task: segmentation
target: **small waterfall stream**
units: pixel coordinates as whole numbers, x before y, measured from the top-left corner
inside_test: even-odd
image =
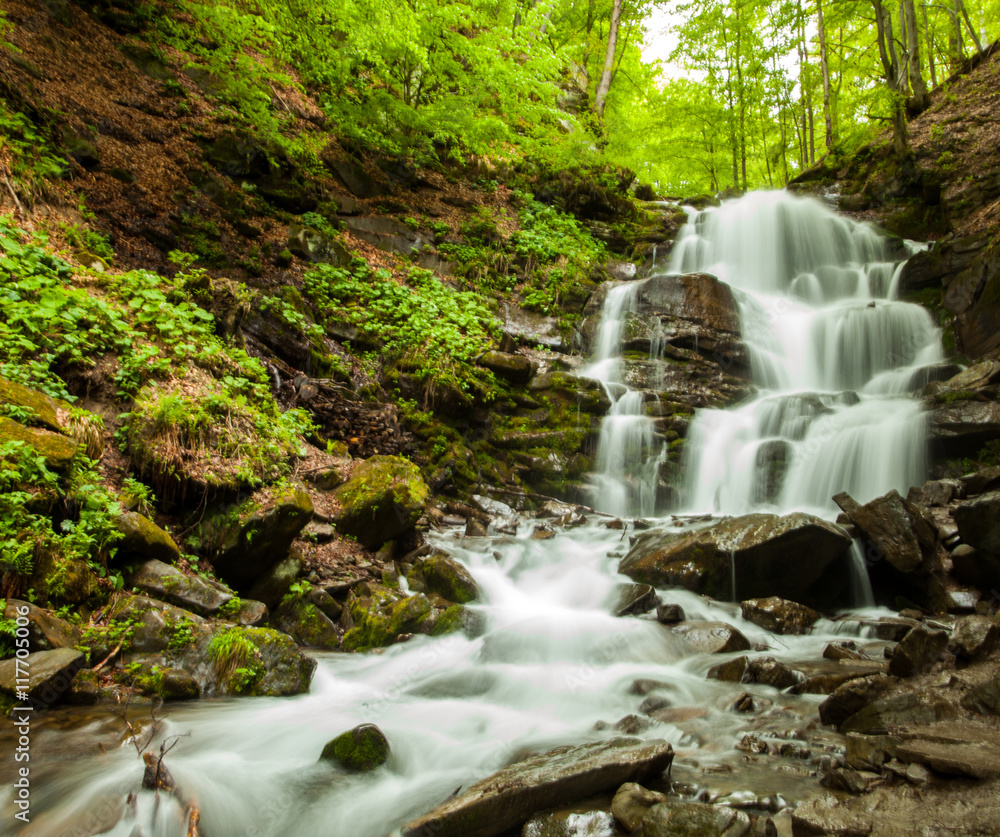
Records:
[[[206,701],[164,707],[165,727],[151,746],[180,735],[166,762],[181,788],[198,800],[207,837],[384,837],[456,792],[530,752],[618,735],[625,728],[672,742],[680,752],[673,777],[703,782],[706,766],[721,765],[712,776],[730,790],[796,798],[815,791],[815,780],[751,763],[735,749],[750,717],[730,710],[735,696],[748,687],[774,699],[775,691],[705,678],[718,656],[694,652],[652,619],[614,617],[623,577],[616,572],[625,534],[594,522],[538,541],[527,524],[514,537],[466,538],[455,529],[430,534],[431,545],[468,567],[481,589],[482,634],[418,637],[373,654],[321,654],[310,693],[296,697]],[[765,193],[694,216],[677,245],[670,269],[714,272],[739,291],[744,329],[759,395],[734,409],[699,411],[689,435],[689,503],[692,508],[735,513],[754,508],[829,507],[829,495],[846,488],[860,500],[923,477],[923,417],[905,392],[913,369],[940,358],[936,329],[923,311],[893,299],[898,256],[876,233],[838,218],[812,202]],[[131,746],[122,742],[122,721],[102,707],[42,714],[32,726],[33,835],[185,837],[183,814],[172,797],[139,790],[143,768]],[[623,283],[610,292],[595,357],[585,374],[603,381],[614,404],[600,439],[597,482],[601,507],[618,514],[652,514],[661,446],[643,409],[643,394],[627,387],[620,347],[635,288]],[[684,608],[688,618],[729,622],[780,661],[817,660],[828,641],[864,635],[857,622],[820,621],[810,635],[777,637],[741,618],[734,608],[678,589],[664,595]],[[370,774],[352,774],[317,760],[325,742],[359,723],[377,723],[392,743],[390,762]],[[777,720],[783,730],[813,717],[821,696],[781,694]],[[644,683],[653,683],[677,715],[649,718]],[[0,808],[9,813],[13,798],[8,765],[0,765]],[[762,487],[781,450],[784,484],[769,496]],[[0,733],[0,745],[11,744],[8,724]],[[609,826],[592,837],[612,837]]]

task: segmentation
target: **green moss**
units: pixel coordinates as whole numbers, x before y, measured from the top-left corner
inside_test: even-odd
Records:
[[[457,604],[449,607],[445,610],[435,619],[431,634],[433,636],[439,636],[451,633],[457,632],[463,629],[463,617],[465,609],[462,605]]]
[[[390,746],[382,733],[375,725],[366,724],[344,733],[328,743],[322,751],[321,759],[335,761],[350,770],[364,772],[372,771],[386,762],[390,753]]]
[[[77,442],[62,435],[45,430],[29,428],[7,418],[0,417],[0,446],[10,442],[22,442],[29,445],[44,457],[47,467],[55,471],[64,472],[69,468],[77,452]]]
[[[266,672],[259,644],[262,640],[275,639],[272,635],[281,636],[278,632],[261,629],[234,627],[214,636],[208,648],[208,655],[213,662],[221,683],[233,694],[251,695],[255,693]]]

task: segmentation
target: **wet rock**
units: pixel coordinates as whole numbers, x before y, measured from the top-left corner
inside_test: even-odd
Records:
[[[901,497],[897,491],[893,490],[880,497],[850,511],[842,506],[853,524],[864,533],[881,555],[899,572],[910,573],[920,568],[930,566],[936,557],[936,536],[932,522],[919,508]]]
[[[948,634],[944,631],[931,631],[921,626],[913,628],[898,644],[889,663],[889,674],[899,677],[908,677],[929,671],[940,659],[948,644]]]
[[[117,544],[117,556],[121,559],[132,557],[142,560],[150,559],[167,564],[175,563],[181,556],[180,550],[169,533],[144,516],[133,512],[125,512],[116,519],[116,527],[123,537]]]
[[[831,643],[826,646],[823,653],[823,658],[835,661],[846,660],[864,661],[869,659],[867,656],[857,651],[853,642],[842,642],[838,643]]]
[[[303,486],[293,485],[276,494],[259,494],[241,503],[224,507],[206,519],[197,531],[202,545],[218,575],[241,592],[252,589],[256,582],[286,556],[293,541],[313,515],[312,499]],[[252,597],[271,605],[269,601],[251,593]]]
[[[563,806],[590,796],[617,788],[626,783],[657,777],[670,766],[674,755],[671,746],[663,741],[642,741],[632,738],[616,738],[611,740],[576,746],[563,747],[512,765],[475,784],[455,799],[449,800],[430,813],[403,826],[402,837],[419,837],[430,832],[437,837],[495,837],[519,826],[538,811]]]
[[[542,346],[558,351],[568,351],[560,331],[560,321],[554,317],[549,317],[527,310],[511,303],[501,302],[499,315],[503,323],[503,332],[524,344]]]
[[[912,628],[920,626],[920,622],[914,619],[905,617],[883,617],[872,621],[864,620],[860,621],[861,626],[869,630],[875,638],[892,642],[899,642]]]
[[[269,611],[266,605],[262,602],[248,599],[241,599],[238,611],[234,614],[222,614],[233,619],[236,623],[245,627],[259,627],[265,624],[269,616]]]
[[[985,658],[1000,648],[1000,626],[986,616],[970,615],[957,620],[948,648],[958,657],[963,660],[972,661]]]
[[[185,575],[175,568],[157,560],[149,560],[142,564],[133,572],[128,581],[130,587],[135,588],[156,598],[206,616],[216,615],[228,603],[234,599],[233,592],[221,584],[208,582],[198,577]]]
[[[671,629],[673,633],[683,638],[694,651],[700,653],[727,653],[748,650],[752,647],[748,639],[734,627],[724,622],[699,622],[695,621],[678,624]]]
[[[838,727],[873,701],[884,695],[899,681],[882,674],[877,674],[870,677],[856,679],[842,685],[819,705],[819,715],[822,722]]]
[[[686,616],[683,609],[679,604],[667,603],[658,606],[656,610],[657,621],[666,625],[673,625],[686,620]]]
[[[332,621],[337,622],[341,618],[343,611],[342,605],[335,600],[327,591],[317,588],[312,588],[306,594],[305,598],[321,612]]]
[[[271,616],[271,622],[277,629],[290,636],[300,645],[323,650],[338,650],[342,638],[335,623],[314,604],[302,596],[291,596],[281,603]]]
[[[927,507],[946,506],[954,499],[958,499],[965,492],[959,480],[945,479],[925,482],[921,487],[910,487],[907,496],[907,501],[915,505]]]
[[[995,748],[968,743],[944,742],[929,740],[913,739],[901,742],[896,746],[895,757],[905,763],[917,762],[925,765],[940,774],[978,779],[986,779],[1000,777],[1000,757]]]
[[[978,401],[966,400],[935,407],[930,414],[930,434],[932,450],[942,455],[955,456],[971,454],[977,451],[989,441],[1000,436],[1000,404],[990,401]]]
[[[480,594],[477,584],[467,569],[442,553],[416,560],[406,578],[412,590],[416,592],[435,593],[452,602],[464,604],[474,601]]]
[[[409,533],[423,512],[430,491],[416,466],[402,457],[375,455],[357,467],[349,481],[335,491],[335,496],[341,507],[335,517],[335,525],[339,532],[357,537],[360,543],[370,549],[376,549],[387,541],[399,538]]]
[[[807,597],[825,569],[850,546],[851,540],[842,528],[811,515],[796,513],[782,517],[768,514],[753,514],[725,520],[698,531],[684,533],[653,531],[643,536],[621,562],[618,570],[638,582],[651,584],[655,587],[681,586],[692,591],[720,598],[731,596],[733,565],[735,561],[736,591],[751,598],[774,595],[794,600]],[[800,560],[803,553],[812,556],[808,562]]]
[[[539,506],[536,512],[536,517],[541,518],[556,518],[569,517],[577,513],[578,507],[571,504],[553,500],[547,500]]]
[[[622,785],[617,791],[612,801],[611,811],[615,819],[630,833],[639,828],[645,816],[653,806],[666,801],[667,797],[662,793],[651,791],[634,782],[630,782]]]
[[[792,834],[796,837],[867,837],[872,831],[872,815],[855,812],[840,806],[834,798],[812,799],[794,810],[792,816]]]
[[[961,698],[961,704],[964,708],[981,715],[1000,715],[1000,673],[975,685]]]
[[[534,368],[530,359],[522,355],[510,354],[497,351],[488,351],[479,358],[478,363],[503,378],[515,384],[526,384],[531,378],[534,373]]]
[[[963,543],[973,548],[1000,555],[1000,491],[993,491],[958,504],[953,510],[952,514]]]
[[[707,678],[736,683],[748,682],[749,658],[746,656],[741,656],[715,666],[709,669],[707,673]]]
[[[391,750],[388,740],[380,729],[372,724],[363,724],[336,737],[326,744],[320,756],[321,760],[334,761],[349,770],[357,772],[369,772],[381,766],[388,760]]]
[[[46,708],[57,703],[70,688],[74,677],[87,663],[83,653],[71,648],[59,648],[52,650],[32,653],[24,658],[12,658],[0,662],[0,691],[12,698],[22,691],[27,693],[29,703],[37,709]],[[24,679],[27,674],[27,687],[17,681]]]
[[[488,525],[474,517],[470,517],[466,520],[465,537],[488,537]]]
[[[751,682],[769,686],[781,690],[789,688],[799,683],[802,678],[790,668],[770,657],[753,658],[748,665],[747,675],[749,679],[744,682]]]
[[[848,766],[856,770],[871,771],[879,772],[884,764],[895,757],[895,748],[896,740],[889,735],[864,735],[857,733],[847,733],[846,740],[845,760]]]
[[[617,601],[612,610],[616,616],[639,615],[649,612],[658,606],[660,600],[654,589],[649,585],[634,584],[630,585],[620,585],[616,591]]]
[[[0,417],[0,444],[11,442],[21,442],[32,448],[45,459],[47,468],[60,473],[67,470],[76,454],[78,445],[75,441],[63,435],[46,430],[26,427],[5,417]]]
[[[646,837],[691,837],[691,835],[705,835],[705,837],[743,837],[751,831],[751,821],[747,814],[729,807],[708,805],[703,803],[669,800],[652,807],[642,820],[642,834]]]
[[[271,608],[276,607],[287,593],[302,571],[303,564],[301,556],[293,549],[287,556],[279,561],[257,579],[248,594],[250,599],[259,601]]]
[[[741,602],[742,617],[767,630],[780,634],[805,634],[820,617],[820,612],[799,604],[773,596],[765,599],[754,599]]]
[[[866,771],[859,771],[852,768],[836,768],[823,775],[820,784],[825,787],[854,795],[864,794],[882,780],[879,774]]]
[[[925,724],[955,717],[957,709],[945,699],[935,699],[909,692],[898,692],[884,697],[878,698],[847,719],[840,727],[842,732],[881,733],[896,726],[912,724]]]
[[[28,647],[31,652],[47,651],[62,648],[72,648],[82,644],[82,631],[77,627],[30,603],[8,597],[3,613],[3,619],[13,620],[23,613],[28,621]]]

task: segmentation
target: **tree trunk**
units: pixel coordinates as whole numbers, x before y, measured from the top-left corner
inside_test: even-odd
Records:
[[[603,116],[606,100],[610,89],[612,73],[617,44],[618,33],[622,9],[622,0],[614,0],[603,68],[595,96],[594,108],[598,116]]]
[[[961,0],[955,0],[954,5],[953,19],[955,26],[955,36],[954,40],[955,56],[955,62],[952,69],[958,69],[964,62],[964,51],[962,31],[962,25],[960,16],[961,6]]]
[[[911,111],[915,113],[923,112],[930,104],[930,99],[920,66],[919,38],[914,0],[903,0],[902,6],[905,11],[905,17],[907,37],[907,69],[912,96]]]
[[[892,97],[893,149],[899,158],[906,155],[908,148],[907,125],[903,99],[902,84],[903,74],[901,70],[893,39],[891,14],[883,7],[881,0],[872,0],[875,12],[878,35],[878,46],[886,82]]]
[[[832,149],[834,142],[832,117],[830,99],[830,79],[824,17],[822,0],[817,0],[818,32],[823,89],[823,106],[825,125],[825,143],[828,150]]]
[[[963,0],[956,0],[956,9],[960,9],[962,15],[965,21],[970,34],[979,54],[983,53],[983,48],[979,38],[972,25],[965,5]]]
[[[927,5],[925,1],[921,6],[922,11],[925,34],[926,45],[928,56],[929,67],[932,85],[932,89],[937,87],[935,60],[934,57],[932,35],[928,20],[927,11]]]

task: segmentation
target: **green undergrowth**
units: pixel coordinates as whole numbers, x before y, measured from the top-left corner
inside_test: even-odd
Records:
[[[60,474],[50,469],[43,454],[24,442],[8,441],[0,445],[0,571],[5,595],[30,595],[50,604],[99,600],[123,585],[121,570],[108,567],[121,536],[114,522],[122,511],[117,496],[103,486],[95,463],[80,452],[74,457],[67,472]]]
[[[439,388],[456,389],[463,393],[488,397],[495,384],[492,373],[474,365],[474,359],[491,347],[498,331],[498,322],[483,297],[475,293],[451,291],[429,271],[411,267],[404,281],[398,283],[386,269],[372,270],[364,260],[355,258],[348,269],[322,265],[305,275],[304,290],[325,322],[352,324],[365,341],[380,348],[382,355],[410,374],[429,391]]]
[[[267,672],[262,654],[254,640],[256,629],[233,627],[213,637],[208,648],[208,656],[212,661],[220,680],[231,694],[253,694]]]

